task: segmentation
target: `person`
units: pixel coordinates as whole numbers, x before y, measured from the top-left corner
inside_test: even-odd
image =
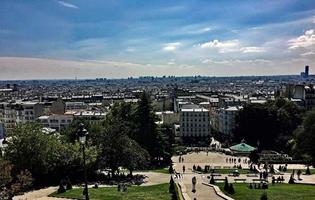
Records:
[[[300,176],[302,172],[300,169],[297,171],[298,180],[301,180]]]
[[[183,165],[182,170],[183,168],[183,173],[185,173],[185,165]]]
[[[184,162],[184,158],[182,156],[182,162]]]
[[[196,187],[195,189],[196,183],[197,181],[195,175],[192,179],[192,192],[195,193],[196,191]]]

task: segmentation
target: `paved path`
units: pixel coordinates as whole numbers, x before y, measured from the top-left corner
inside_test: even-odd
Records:
[[[195,198],[198,200],[223,200],[223,198],[219,197],[215,192],[213,188],[202,184],[203,180],[200,174],[190,173],[192,174],[185,174],[183,180],[182,180],[184,184],[186,187],[187,194],[189,195],[192,200]],[[192,178],[195,176],[197,179],[196,187],[196,191],[194,194],[192,191]]]
[[[47,188],[38,190],[26,193],[24,195],[16,196],[12,199],[15,200],[66,200],[68,199],[62,198],[48,197],[48,195],[49,195],[57,190],[58,187],[49,187]]]

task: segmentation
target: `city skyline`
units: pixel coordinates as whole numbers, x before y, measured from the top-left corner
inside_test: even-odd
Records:
[[[292,0],[272,1],[221,1],[217,2],[199,1],[156,1],[152,2],[142,1],[99,1],[87,2],[82,0],[20,1],[13,1],[3,0],[0,9],[0,80],[16,79],[94,78],[98,77],[117,78],[133,76],[158,76],[169,75],[186,76],[193,75],[216,76],[265,75],[298,74],[305,65],[309,65],[311,75],[315,60],[315,2],[310,0],[301,2]]]

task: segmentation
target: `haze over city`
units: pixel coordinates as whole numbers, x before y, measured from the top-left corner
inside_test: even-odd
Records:
[[[194,75],[215,76],[266,75],[299,74],[304,65],[315,66],[315,4],[314,0],[295,1],[291,0],[265,1],[146,1],[109,0],[107,1],[61,0],[38,1],[5,0],[0,2],[0,79],[4,80],[17,79],[33,79],[92,78],[100,77],[113,78],[148,75],[153,76],[171,75],[182,76]]]

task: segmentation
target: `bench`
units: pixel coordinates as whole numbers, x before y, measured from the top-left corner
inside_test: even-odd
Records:
[[[209,175],[214,176],[223,176],[219,173],[212,173]]]
[[[214,179],[215,182],[225,182],[225,178],[223,179],[224,178],[220,178],[218,179]]]
[[[256,174],[248,174],[245,176],[250,177],[258,177],[258,175]]]
[[[240,182],[246,183],[246,179],[234,179],[234,181],[235,183]]]
[[[268,182],[268,180],[264,179],[252,179],[253,182]]]

